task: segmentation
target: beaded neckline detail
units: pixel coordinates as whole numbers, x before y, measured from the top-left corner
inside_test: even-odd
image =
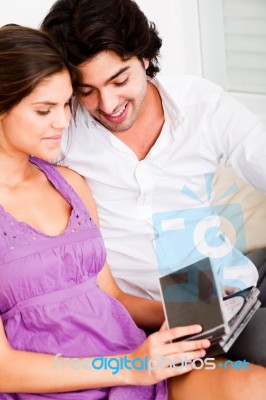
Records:
[[[27,244],[31,241],[37,241],[43,238],[56,238],[68,234],[73,233],[83,228],[84,224],[88,229],[88,225],[95,226],[85,206],[73,189],[59,172],[52,164],[34,157],[30,157],[30,162],[37,166],[46,176],[47,178],[71,206],[72,208],[66,228],[59,235],[49,235],[36,229],[26,222],[20,221],[18,220],[8,212],[0,205],[1,223],[1,230],[0,234],[4,236],[9,243],[8,248],[11,250],[15,249],[16,245],[16,239],[19,238],[21,242],[21,235],[25,236],[25,244]]]

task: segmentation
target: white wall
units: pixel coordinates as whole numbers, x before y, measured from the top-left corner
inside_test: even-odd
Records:
[[[135,0],[150,20],[155,23],[163,40],[160,63],[162,73],[167,75],[172,74],[191,74],[202,76],[202,58],[200,44],[200,37],[199,16],[198,4],[202,4],[203,0],[140,0]],[[17,23],[34,27],[38,27],[44,17],[55,0],[0,0],[0,26],[9,23]],[[236,96],[252,110],[266,120],[266,96],[245,95],[237,94]],[[207,33],[207,46],[214,42],[216,47],[217,42],[212,32]],[[222,0],[204,0],[209,4],[220,2]]]
[[[163,40],[162,55],[160,63],[164,74],[178,74],[189,73],[201,75],[201,65],[199,39],[199,33],[197,13],[197,0],[136,0],[140,7],[151,21],[156,23],[159,33]],[[36,27],[38,26],[55,0],[0,0],[0,26],[9,23],[14,23]]]
[[[199,29],[197,0],[136,0],[140,7],[151,21],[155,22],[163,41],[161,62],[162,72],[166,74],[182,74],[187,73],[201,76],[201,57],[200,50]]]
[[[0,0],[0,26],[10,23],[15,23],[32,27],[37,28],[40,23],[44,17],[55,0]]]

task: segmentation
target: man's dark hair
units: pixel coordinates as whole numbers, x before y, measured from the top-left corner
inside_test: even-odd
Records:
[[[159,71],[158,60],[159,52],[162,42],[155,27],[154,23],[148,21],[146,17],[133,0],[57,0],[50,10],[41,25],[41,29],[47,31],[53,36],[55,41],[62,47],[67,59],[72,65],[76,66],[91,58],[100,52],[108,50],[113,51],[125,59],[135,56],[140,60],[144,58],[149,59],[149,66],[145,73],[152,78]]]

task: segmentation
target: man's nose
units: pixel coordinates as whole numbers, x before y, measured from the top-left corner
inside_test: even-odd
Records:
[[[99,93],[99,107],[101,111],[107,114],[112,114],[115,110],[116,107],[118,103],[118,99],[117,98],[112,92],[108,91],[101,91],[103,92]]]

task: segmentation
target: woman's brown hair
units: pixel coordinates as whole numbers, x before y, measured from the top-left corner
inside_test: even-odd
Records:
[[[68,65],[60,51],[48,34],[38,30],[11,24],[0,28],[0,115],[8,111],[21,101],[25,97],[31,93],[39,83],[53,75],[68,69],[73,82],[74,78],[74,70]]]

